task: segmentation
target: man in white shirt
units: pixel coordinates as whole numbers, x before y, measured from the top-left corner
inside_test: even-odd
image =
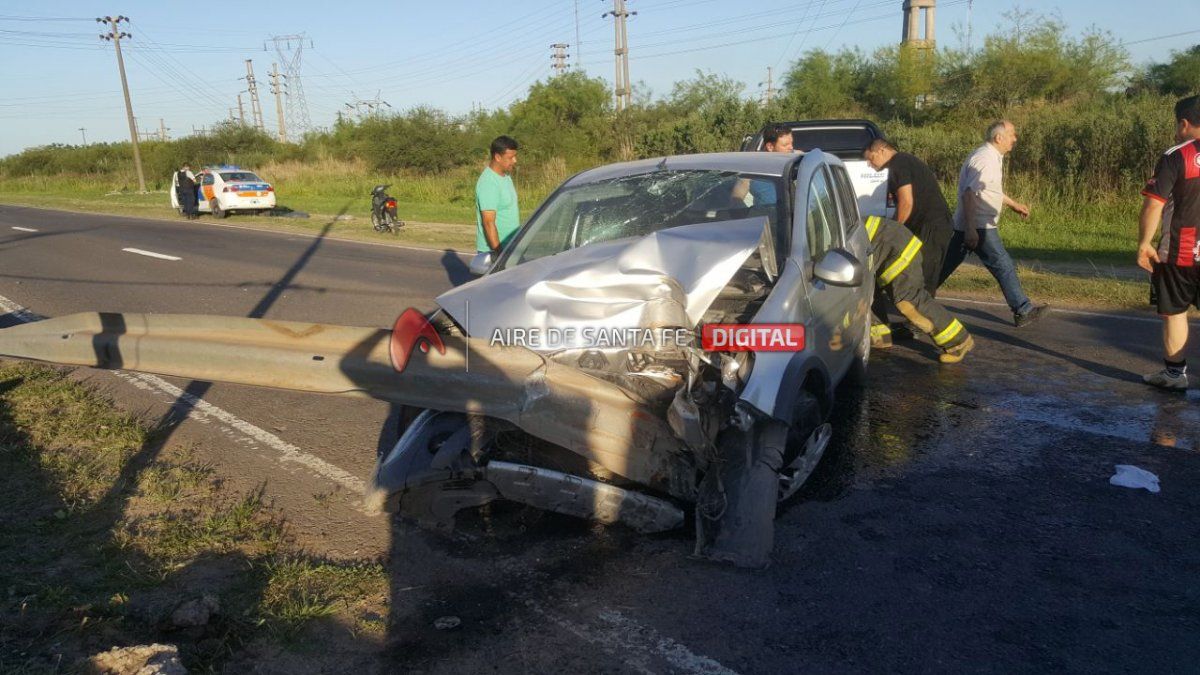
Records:
[[[1018,328],[1037,320],[1047,305],[1034,305],[1023,291],[1013,262],[1000,239],[997,226],[1005,206],[1027,219],[1031,210],[1028,206],[1010,198],[1003,191],[1003,157],[1015,146],[1017,135],[1013,123],[1001,120],[990,125],[985,135],[985,142],[968,157],[961,168],[958,185],[958,202],[954,218],[955,231],[948,248],[941,274],[942,284],[957,268],[972,250],[997,281],[1014,316],[1014,323]]]

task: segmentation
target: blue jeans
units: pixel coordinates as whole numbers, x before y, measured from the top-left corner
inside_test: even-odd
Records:
[[[996,229],[978,229],[979,243],[974,251],[998,283],[1008,304],[1015,315],[1024,315],[1033,309],[1033,304],[1023,291],[1017,276],[1015,266]],[[955,231],[950,241],[941,273],[939,286],[956,270],[970,251],[964,247],[964,232]]]

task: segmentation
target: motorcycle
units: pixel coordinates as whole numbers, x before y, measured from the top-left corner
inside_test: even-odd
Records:
[[[375,231],[382,233],[390,232],[395,234],[406,224],[397,218],[397,201],[385,192],[390,185],[376,185],[371,193],[372,201],[371,214],[372,224]]]

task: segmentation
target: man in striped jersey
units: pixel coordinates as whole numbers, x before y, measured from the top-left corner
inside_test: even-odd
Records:
[[[1159,160],[1154,173],[1142,192],[1144,200],[1140,218],[1140,237],[1137,258],[1138,265],[1152,274],[1151,282],[1159,313],[1163,319],[1164,369],[1143,377],[1147,384],[1170,390],[1187,390],[1188,384],[1185,350],[1188,337],[1188,309],[1192,306],[1200,307],[1200,148],[1200,96],[1191,96],[1177,102],[1175,108],[1177,145],[1166,152]],[[1162,236],[1157,250],[1151,242],[1161,223]]]
[[[954,317],[929,294],[925,286],[921,253],[922,241],[899,222],[871,215],[866,222],[866,229],[872,244],[871,265],[877,280],[877,292],[886,293],[896,307],[913,325],[930,336],[937,347],[942,350],[938,360],[943,363],[958,363],[974,346],[974,340],[960,321]],[[886,317],[873,316],[872,337],[887,329]]]

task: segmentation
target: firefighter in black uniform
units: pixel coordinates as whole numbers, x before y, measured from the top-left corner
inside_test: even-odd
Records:
[[[866,220],[866,229],[872,245],[871,263],[872,273],[876,275],[876,292],[886,294],[900,312],[916,327],[930,336],[937,347],[942,350],[938,360],[943,363],[958,363],[974,346],[974,340],[961,322],[934,300],[925,287],[921,254],[922,242],[908,229],[896,221],[872,216]],[[873,315],[872,338],[877,338],[889,332],[886,318],[877,315]]]

